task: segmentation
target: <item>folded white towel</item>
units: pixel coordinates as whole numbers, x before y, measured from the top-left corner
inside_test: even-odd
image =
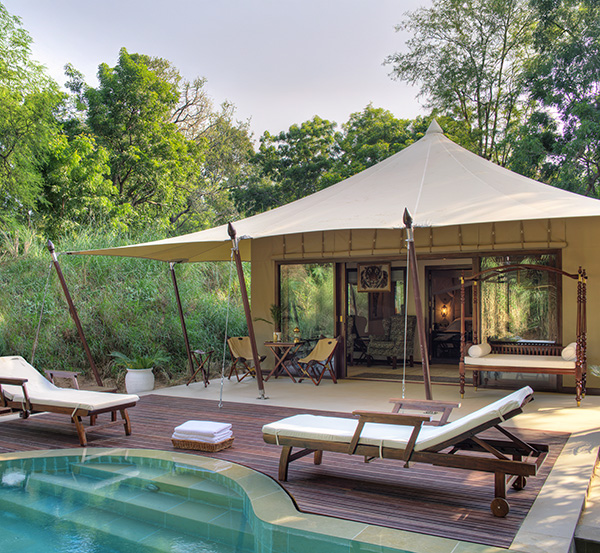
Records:
[[[172,439],[198,442],[214,444],[223,442],[232,437],[231,431],[229,434],[217,437],[200,437],[196,435],[192,437],[186,434],[182,434],[175,432],[172,435]]]
[[[225,430],[221,432],[216,433],[212,433],[192,432],[182,431],[175,429],[174,432],[192,438],[196,437],[201,438],[220,437],[224,435],[230,434],[233,432],[230,430]]]
[[[198,440],[203,441],[213,439],[217,441],[221,441],[228,438],[232,436],[233,432],[229,430],[212,435],[208,435],[196,433],[182,432],[175,430],[173,434],[178,436],[182,439]]]
[[[223,423],[208,421],[201,421],[191,420],[182,424],[175,428],[175,432],[182,432],[188,434],[196,434],[204,436],[212,436],[231,429],[232,425],[228,423]]]

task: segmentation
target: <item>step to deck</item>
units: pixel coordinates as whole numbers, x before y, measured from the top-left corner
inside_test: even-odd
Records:
[[[109,481],[113,484],[135,488],[152,490],[179,496],[192,500],[241,511],[243,507],[243,497],[231,489],[213,480],[210,471],[175,471],[131,464],[79,463],[75,463],[70,466],[73,473],[85,475],[105,481]]]
[[[255,545],[252,530],[241,510],[242,498],[232,496],[232,491],[222,487],[225,493],[220,499],[217,492],[218,483],[208,482],[210,491],[196,489],[184,494],[185,486],[168,483],[181,494],[168,493],[160,489],[153,491],[143,487],[129,485],[121,472],[109,470],[111,477],[106,480],[79,473],[61,473],[55,474],[33,473],[28,477],[27,488],[33,501],[41,510],[48,508],[48,513],[64,518],[86,506],[95,508],[116,515],[174,531],[220,543],[250,549]],[[60,497],[61,503],[60,507],[47,500],[36,502],[37,497]],[[147,482],[136,474],[134,482]],[[196,477],[195,485],[201,486]]]
[[[37,553],[44,537],[45,529],[49,527],[59,532],[62,539],[89,540],[97,547],[105,547],[107,551],[121,551],[129,553],[163,553],[167,551],[184,551],[188,553],[203,553],[207,551],[216,551],[223,553],[249,552],[250,550],[227,544],[220,543],[216,546],[207,539],[184,534],[179,531],[158,527],[152,524],[95,507],[80,505],[65,505],[56,497],[39,493],[33,498],[25,492],[8,494],[6,490],[0,490],[0,510],[5,511],[9,510],[23,520],[22,531],[13,532],[9,535],[4,534],[2,543],[14,551]],[[49,524],[38,524],[41,519]],[[63,550],[60,546],[51,551]],[[35,521],[36,525],[29,522]]]

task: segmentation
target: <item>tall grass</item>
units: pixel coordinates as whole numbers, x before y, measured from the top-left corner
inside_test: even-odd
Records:
[[[59,255],[59,261],[80,319],[95,362],[104,378],[112,375],[111,351],[119,351],[129,355],[162,353],[171,360],[163,369],[174,380],[187,372],[187,356],[168,264],[149,260],[102,256]],[[0,249],[4,254],[0,261],[0,355],[20,355],[30,360],[42,304],[46,298],[34,364],[40,368],[79,370],[88,375],[91,371],[43,239],[35,238],[25,250],[15,246],[11,237],[11,248]],[[230,263],[198,263],[177,265],[176,271],[190,342],[193,349],[214,350],[214,366],[221,361],[225,334],[225,323],[229,304],[229,335],[245,335],[247,331],[235,271],[231,279],[232,289],[229,295]],[[155,233],[133,236],[88,231],[74,236],[67,236],[55,244],[57,253],[110,247],[163,238]]]

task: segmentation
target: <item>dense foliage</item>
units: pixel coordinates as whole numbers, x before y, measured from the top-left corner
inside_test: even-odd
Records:
[[[131,355],[162,355],[170,359],[160,367],[173,379],[187,374],[188,368],[184,341],[171,280],[167,264],[140,259],[93,256],[61,256],[59,260],[80,318],[93,356],[104,377],[116,377],[124,371],[114,371],[110,352],[119,351]],[[22,236],[5,254],[2,260],[2,278],[0,282],[0,355],[20,355],[29,360],[33,354],[37,325],[40,324],[39,340],[35,352],[35,366],[58,369],[79,369],[89,374],[89,365],[48,253],[44,245],[35,238]],[[227,322],[229,335],[243,335],[247,333],[235,271],[231,280],[229,263],[178,264],[176,270],[190,341],[193,348],[214,349],[212,371],[220,370]],[[58,251],[76,251],[104,246],[118,246],[131,242],[131,236],[117,233],[81,233],[76,236],[66,236],[57,247]],[[161,237],[152,232],[136,237],[149,240]]]
[[[431,113],[415,119],[399,119],[388,110],[369,104],[340,124],[318,116],[277,133],[265,132],[255,144],[247,121],[236,120],[236,107],[229,103],[214,106],[202,77],[187,81],[169,61],[122,49],[115,67],[100,62],[97,87],[89,86],[75,66],[65,66],[66,86],[64,92],[31,56],[31,38],[20,22],[0,4],[0,351],[30,357],[49,261],[42,243],[47,237],[59,242],[59,251],[132,242],[198,230],[270,209],[318,191],[385,159],[422,137],[434,116],[451,139],[485,157],[528,176],[593,197],[600,197],[600,8],[597,0],[433,0],[431,6],[408,13],[398,27],[411,33],[405,49],[386,58],[395,78],[417,85]],[[108,352],[115,350],[128,354],[163,353],[172,359],[171,371],[185,370],[184,347],[165,265],[144,261],[65,257],[64,269],[74,294],[99,365],[109,367]],[[194,344],[217,349],[223,339],[227,265],[198,265],[181,267],[180,284],[190,318],[190,333]],[[37,358],[56,367],[84,367],[86,362],[56,283],[52,280]],[[237,305],[230,333],[243,332],[243,322]]]

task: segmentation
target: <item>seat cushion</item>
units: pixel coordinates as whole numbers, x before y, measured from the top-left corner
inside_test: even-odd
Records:
[[[533,391],[530,387],[524,387],[487,406],[443,426],[422,426],[415,447],[415,451],[421,451],[460,437],[475,428],[500,418],[522,406]],[[299,414],[263,426],[263,434],[274,436],[342,443],[350,443],[358,423],[357,419]],[[413,431],[413,427],[409,426],[373,423],[366,423],[361,433],[359,444],[398,449],[404,449]]]
[[[575,369],[575,361],[566,361],[560,356],[530,355],[508,354],[489,354],[483,357],[474,357],[466,356],[464,360],[466,366],[472,365],[475,366],[482,366],[499,367],[516,368],[521,367],[532,368],[548,368],[571,369]]]
[[[137,402],[140,397],[132,394],[118,394],[61,388],[54,385],[43,376],[31,365],[20,356],[0,357],[0,377],[19,378],[28,379],[25,385],[31,403],[40,410],[44,408],[59,407],[89,411],[107,409]],[[20,403],[25,401],[22,386],[2,385],[2,391],[8,400]]]

